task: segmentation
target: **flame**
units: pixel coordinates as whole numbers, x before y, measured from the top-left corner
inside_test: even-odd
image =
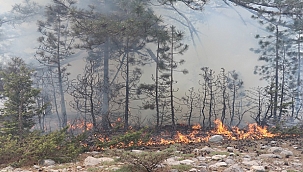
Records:
[[[71,122],[69,121],[67,122],[70,130],[81,130],[83,132],[88,131],[93,129],[93,124],[84,120],[77,120],[73,123],[75,124],[71,124]]]
[[[169,145],[179,143],[185,144],[194,143],[207,142],[212,135],[222,135],[226,139],[233,140],[256,139],[271,138],[279,135],[268,132],[267,127],[263,127],[259,126],[255,123],[253,124],[249,124],[247,130],[240,129],[237,127],[231,127],[230,129],[223,124],[219,119],[214,120],[215,128],[207,133],[201,131],[201,125],[197,124],[193,126],[191,132],[188,134],[184,134],[179,131],[178,130],[172,139],[169,139],[171,133],[162,132],[160,136],[156,136],[151,138],[147,141],[138,140],[137,142],[131,141],[127,143],[120,142],[115,145],[110,146],[110,148],[124,148],[136,146],[150,146]],[[111,142],[110,138],[106,137],[98,136],[96,135],[100,142]],[[83,123],[74,125],[78,127],[83,125]],[[117,119],[116,123],[119,123],[121,120]],[[103,150],[103,148],[96,148],[99,150]],[[88,124],[87,126],[88,130],[90,128]]]
[[[195,130],[200,130],[202,128],[200,124],[194,124],[196,125],[192,126],[192,129]]]
[[[229,131],[225,125],[218,119],[217,119],[213,122],[217,125],[216,126],[215,130],[211,131],[212,134],[217,134],[222,135],[228,138],[229,139],[233,139],[233,132]]]

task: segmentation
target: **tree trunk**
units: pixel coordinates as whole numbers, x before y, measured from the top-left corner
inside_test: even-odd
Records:
[[[128,121],[129,115],[129,55],[128,50],[129,46],[128,48],[129,39],[127,37],[126,51],[127,55],[126,53],[126,82],[125,99],[125,112],[124,121],[125,119],[124,124],[124,128],[125,132],[127,130],[129,125]]]
[[[159,64],[159,55],[160,43],[158,39],[157,48],[157,56],[156,67],[155,82],[156,87],[155,90],[155,95],[156,111],[156,126],[158,129],[160,122],[159,106],[159,95],[157,94],[159,94],[158,90],[159,91]]]
[[[107,39],[105,43],[104,58],[104,66],[103,71],[104,75],[103,82],[103,95],[102,112],[102,126],[103,130],[108,130],[109,128],[109,122],[108,118],[109,112],[109,95],[110,91],[109,80],[109,54],[110,40],[108,36]]]
[[[57,61],[58,79],[59,89],[61,101],[61,105],[62,121],[62,127],[66,127],[67,125],[67,115],[66,111],[65,100],[63,88],[62,73],[61,69],[60,56],[60,50],[61,30],[60,31],[61,27],[60,17],[58,17],[58,32],[57,41],[58,39],[57,46]]]
[[[173,63],[174,63],[173,59],[174,55],[173,56],[174,50],[174,28],[175,27],[171,26],[171,33],[172,31],[171,40],[171,53],[170,70],[170,99],[171,103],[170,101],[171,109],[171,117],[173,130],[175,130],[175,116],[174,107],[173,90]]]
[[[276,28],[276,49],[275,66],[275,78],[274,95],[274,102],[273,113],[274,121],[277,122],[278,122],[277,119],[277,112],[278,96],[279,79],[279,50],[278,52],[279,48],[279,30],[277,25]]]

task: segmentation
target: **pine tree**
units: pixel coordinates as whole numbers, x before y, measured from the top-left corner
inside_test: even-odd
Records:
[[[3,126],[2,131],[8,134],[9,133],[19,135],[21,135],[29,131],[35,124],[34,117],[41,113],[42,108],[39,109],[36,105],[35,99],[37,98],[40,92],[39,90],[32,87],[33,83],[31,78],[33,70],[29,69],[21,58],[12,58],[10,63],[8,63],[8,67],[4,69],[1,73],[3,78],[4,88],[4,95],[8,100],[4,104],[4,109],[2,109],[4,113]]]
[[[62,127],[67,127],[67,117],[64,86],[64,81],[68,74],[66,71],[66,67],[61,63],[74,53],[71,51],[74,38],[71,34],[69,27],[71,21],[70,10],[75,3],[74,1],[70,0],[53,0],[53,5],[47,6],[46,11],[46,21],[38,21],[38,31],[43,35],[37,39],[40,45],[36,54],[37,60],[50,69],[55,75],[53,79],[57,79],[57,81],[52,81],[58,90],[59,91],[61,112],[61,116],[62,120],[60,125]],[[57,90],[53,90],[54,94]]]

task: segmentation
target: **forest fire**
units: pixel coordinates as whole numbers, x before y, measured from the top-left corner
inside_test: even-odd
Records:
[[[107,144],[108,142],[110,148],[124,148],[136,146],[154,146],[169,145],[178,143],[185,144],[205,142],[208,142],[209,138],[214,135],[220,135],[224,137],[224,139],[231,140],[240,140],[249,139],[254,140],[256,139],[271,138],[279,135],[275,134],[268,131],[266,127],[262,127],[255,124],[248,124],[247,130],[243,130],[237,127],[232,127],[230,130],[218,119],[214,121],[215,127],[212,131],[204,132],[203,133],[202,128],[199,124],[192,126],[190,133],[186,134],[181,133],[180,131],[176,131],[176,134],[172,137],[168,137],[169,133],[157,135],[158,136],[152,136],[148,141],[144,141],[140,139],[136,140],[129,141],[123,142],[128,139],[122,140],[117,140],[106,137],[99,135],[95,135],[101,143]],[[84,123],[82,122],[75,125],[71,125],[71,129],[79,129],[85,131]],[[92,123],[86,123],[86,129],[91,131],[92,127]]]
[[[84,120],[75,120],[77,121],[72,122],[74,123],[68,122],[69,130],[78,130],[82,132],[88,131],[93,129],[93,124],[89,122],[85,122]]]

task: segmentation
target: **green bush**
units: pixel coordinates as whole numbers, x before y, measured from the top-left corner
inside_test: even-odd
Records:
[[[108,141],[103,141],[97,140],[97,144],[96,142],[97,147],[104,148],[109,148],[107,147],[114,148],[134,148],[142,146],[142,145],[139,144],[146,143],[150,138],[150,133],[147,133],[143,130],[145,129],[142,129],[138,131],[130,131],[122,135],[119,135],[115,136]]]
[[[122,152],[120,156],[121,160],[125,161],[133,165],[132,166],[133,171],[142,171],[151,172],[156,171],[156,170],[160,164],[162,162],[173,155],[177,149],[173,146],[169,148],[161,151],[153,152],[146,152],[144,151],[139,153],[137,152],[126,151]]]
[[[79,140],[75,137],[69,137],[65,128],[64,130],[58,131],[43,135],[43,134],[37,131],[30,133],[25,136],[19,137],[21,136],[4,135],[0,137],[0,143],[2,146],[0,149],[0,166],[9,165],[16,166],[16,167],[36,164],[45,159],[52,159],[59,163],[70,162],[76,158],[83,150],[83,148],[80,144]]]

